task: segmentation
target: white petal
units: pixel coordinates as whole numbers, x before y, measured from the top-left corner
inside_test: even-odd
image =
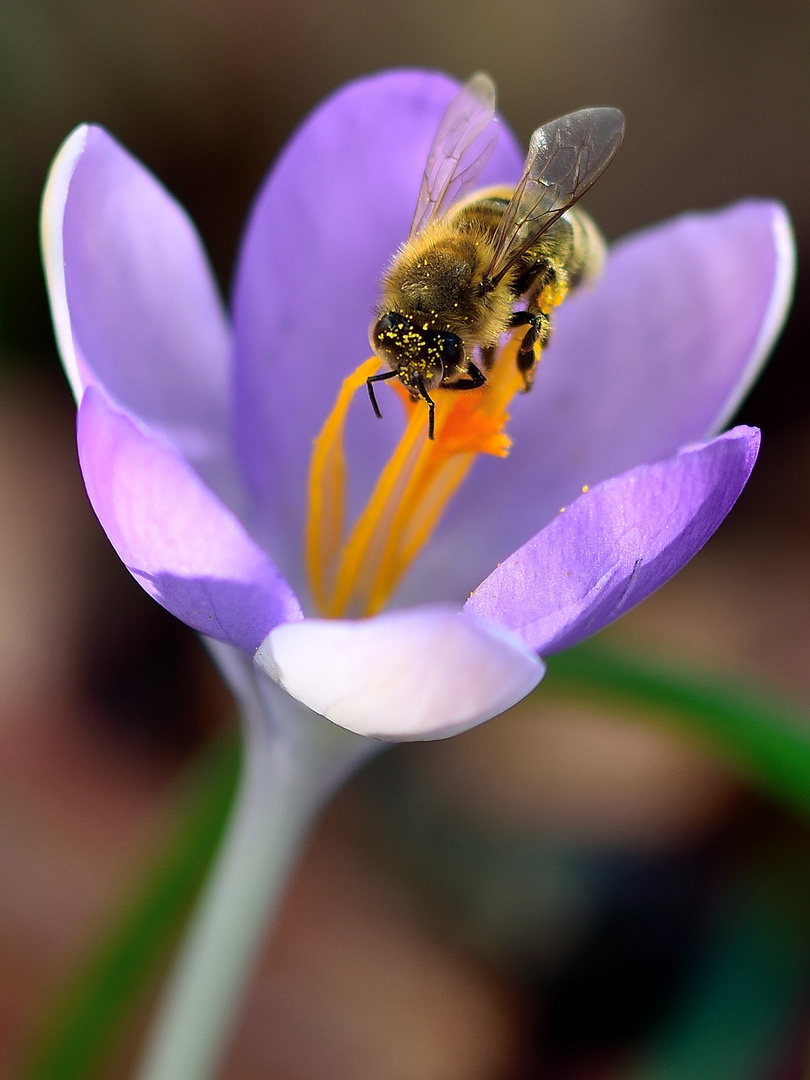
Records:
[[[359,621],[310,619],[275,627],[256,653],[256,662],[291,695],[337,724],[359,734],[387,740],[419,740],[443,738],[467,730],[512,706],[538,685],[546,669],[540,659],[512,632],[444,605],[398,611]]]

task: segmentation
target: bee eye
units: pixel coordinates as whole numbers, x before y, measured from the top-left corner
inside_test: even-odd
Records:
[[[407,329],[407,320],[396,312],[390,312],[381,316],[373,326],[370,335],[370,341],[373,349],[390,363],[402,347],[402,336]]]
[[[384,314],[378,321],[375,330],[377,336],[393,331],[402,326],[404,320],[402,316],[395,312]]]
[[[460,338],[455,334],[444,332],[438,332],[437,334],[440,357],[445,368],[451,368],[461,364],[464,358],[464,349]]]

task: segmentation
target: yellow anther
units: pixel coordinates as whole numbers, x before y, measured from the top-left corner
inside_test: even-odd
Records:
[[[379,367],[379,360],[374,356],[362,364],[344,380],[333,408],[314,444],[310,466],[308,508],[305,541],[305,558],[314,601],[319,610],[325,610],[333,587],[334,555],[342,540],[345,497],[345,457],[343,451],[343,435],[347,411],[356,392]]]

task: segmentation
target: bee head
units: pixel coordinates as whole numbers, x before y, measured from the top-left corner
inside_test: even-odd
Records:
[[[406,387],[417,397],[420,393],[420,385],[427,389],[437,388],[447,376],[462,367],[465,353],[463,343],[457,335],[419,323],[397,312],[383,314],[371,328],[370,342],[376,354],[395,372]]]

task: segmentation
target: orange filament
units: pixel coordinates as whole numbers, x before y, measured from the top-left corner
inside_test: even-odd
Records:
[[[510,415],[506,411],[515,393],[524,388],[515,360],[519,340],[513,339],[501,351],[481,388],[467,391],[435,390],[436,420],[434,440],[428,440],[425,403],[415,401],[402,389],[408,415],[405,429],[348,538],[344,538],[346,464],[343,443],[346,415],[356,392],[380,366],[376,356],[366,361],[344,381],[335,404],[314,445],[309,478],[308,518],[306,528],[306,562],[313,598],[318,610],[327,617],[359,617],[376,613],[384,606],[410,565],[431,536],[445,508],[480,452],[505,458],[512,443],[504,429]]]

